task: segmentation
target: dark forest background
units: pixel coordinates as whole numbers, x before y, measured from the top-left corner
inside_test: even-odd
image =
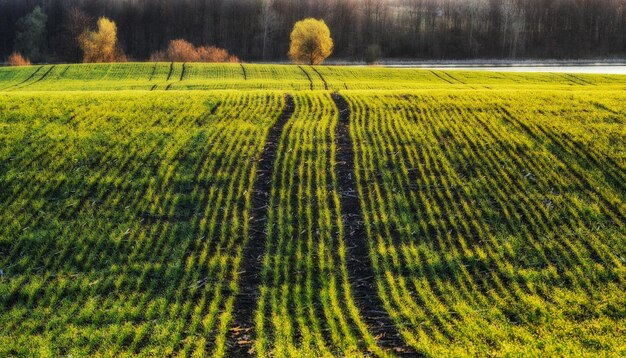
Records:
[[[213,45],[225,48],[245,61],[281,61],[287,59],[290,31],[295,22],[306,17],[323,18],[330,28],[335,42],[334,59],[360,61],[368,51],[380,51],[381,57],[399,59],[457,59],[490,58],[514,59],[527,58],[571,59],[623,57],[626,51],[626,0],[0,0],[0,59],[5,58],[14,50],[18,19],[33,11],[35,6],[40,5],[47,16],[41,60],[49,62],[80,61],[82,57],[74,39],[81,27],[94,25],[98,17],[105,16],[117,22],[120,48],[133,60],[145,60],[155,51],[165,48],[171,39],[183,38],[197,45]]]

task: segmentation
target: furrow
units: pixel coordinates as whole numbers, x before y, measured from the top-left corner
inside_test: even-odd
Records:
[[[285,97],[285,107],[276,122],[268,132],[263,150],[256,166],[255,182],[251,197],[249,238],[243,250],[238,282],[238,289],[233,308],[234,320],[231,327],[229,354],[239,356],[247,354],[251,347],[250,335],[254,325],[254,314],[259,294],[259,287],[261,282],[262,262],[267,236],[267,227],[270,195],[272,187],[272,175],[280,139],[283,129],[293,114],[295,107],[293,97],[287,93]]]
[[[338,93],[333,93],[332,98],[339,112],[339,120],[336,130],[337,151],[336,156],[337,188],[341,204],[342,220],[346,250],[346,263],[348,271],[348,277],[351,282],[351,291],[363,320],[368,326],[380,345],[386,349],[409,353],[414,351],[405,345],[401,337],[378,295],[374,280],[375,274],[369,252],[373,247],[366,234],[358,193],[355,173],[355,156],[350,129],[350,106],[344,97]]]
[[[10,88],[17,87],[31,80],[44,66],[39,66],[31,75],[21,82],[4,88],[1,90],[6,90]]]
[[[310,90],[313,90],[314,87],[312,78],[311,77],[308,72],[306,72],[304,68],[302,66],[298,65],[298,68],[304,73],[308,80],[310,84]]]
[[[320,72],[319,73],[318,69],[313,66],[310,66],[313,71],[317,74],[322,81],[324,85],[324,89],[327,90],[329,89],[328,83],[327,82]]]

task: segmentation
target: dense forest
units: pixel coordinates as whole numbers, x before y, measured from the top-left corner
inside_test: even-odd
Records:
[[[146,60],[154,53],[165,48],[170,40],[182,38],[196,45],[212,45],[224,48],[245,61],[281,61],[287,59],[289,32],[296,21],[309,16],[324,19],[330,28],[335,44],[334,59],[360,61],[369,51],[386,58],[405,59],[535,58],[567,59],[623,57],[626,51],[626,0],[0,0],[0,60],[20,46],[20,20],[40,5],[43,11],[42,44],[36,62],[61,62],[80,61],[82,57],[76,41],[77,34],[95,25],[98,17],[105,16],[117,23],[120,50],[133,60]]]

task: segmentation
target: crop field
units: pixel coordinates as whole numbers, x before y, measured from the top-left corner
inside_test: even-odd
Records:
[[[315,67],[307,66],[246,64],[219,64],[213,65],[186,63],[129,63],[125,64],[94,64],[48,65],[13,68],[0,68],[0,92],[36,91],[106,91],[129,90],[171,91],[180,90],[249,90],[272,89],[289,91],[310,90],[418,90],[426,88],[447,91],[451,89],[481,90],[518,89],[577,91],[584,90],[625,90],[624,76],[550,73],[510,73],[467,71],[450,71],[411,69],[362,68],[354,67],[324,66]]]
[[[90,65],[50,65],[0,69],[0,356],[348,356],[626,356],[626,76],[534,74],[345,67],[236,64],[131,63]]]

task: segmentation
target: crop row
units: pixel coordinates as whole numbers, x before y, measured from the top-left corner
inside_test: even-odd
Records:
[[[290,111],[282,93],[268,91],[24,93],[0,94],[0,355],[104,355],[145,354],[224,355],[241,346],[260,356],[320,356],[389,355],[404,347],[428,355],[582,354],[623,353],[626,224],[624,94],[616,91],[543,92],[483,91],[344,91],[339,95],[321,91],[293,91],[294,110]],[[236,302],[240,294],[247,247],[260,245],[260,279],[254,295],[252,331],[231,341],[242,315]],[[270,191],[265,203],[255,191],[259,164],[272,160]],[[165,73],[173,84],[201,68],[157,63],[155,73]],[[273,158],[266,158],[266,139],[286,120]],[[256,231],[257,207],[267,207],[265,228]],[[393,327],[374,326],[372,315],[389,317]],[[359,289],[361,282],[373,282],[370,292]],[[352,194],[359,209],[348,205]],[[364,232],[353,231],[362,220]],[[397,329],[400,341],[389,335]]]
[[[22,354],[26,355],[107,354],[137,353],[167,355],[173,352],[205,354],[224,351],[241,249],[247,239],[244,229],[254,162],[262,147],[264,137],[284,104],[282,95],[273,93],[227,93],[215,93],[209,98],[192,94],[178,95],[99,94],[34,96],[26,94],[0,98],[1,186],[0,213],[0,266],[3,270],[0,299],[0,355]]]
[[[522,101],[511,94],[500,96],[490,95],[369,94],[347,94],[351,105],[359,191],[380,295],[406,341],[419,351],[430,355],[469,354],[569,354],[620,351],[620,329],[624,324],[622,293],[626,282],[623,245],[626,238],[623,200],[618,181],[607,181],[604,174],[609,173],[619,179],[624,173],[623,161],[609,147],[580,156],[570,138],[572,126],[559,125],[559,119],[549,124],[516,114],[542,110],[532,102],[546,100],[540,96]],[[610,130],[623,137],[623,124],[616,123]],[[549,101],[563,103],[573,98],[559,98],[553,94]],[[597,108],[591,116],[607,116]],[[626,149],[621,141],[618,153]],[[623,122],[624,106],[619,111]]]
[[[40,91],[125,90],[167,90],[270,89],[291,91],[308,90],[328,90],[383,89],[406,90],[427,88],[437,90],[494,90],[512,88],[523,90],[554,89],[570,91],[577,90],[596,91],[600,88],[619,90],[624,90],[624,76],[546,73],[527,74],[474,71],[449,71],[418,69],[366,68],[353,67],[238,64],[156,63],[125,63],[113,64],[48,65],[13,68],[0,68],[0,91]]]
[[[335,135],[338,113],[328,94],[298,94],[295,98],[296,110],[283,132],[274,169],[266,242],[259,299],[255,317],[255,352],[262,356],[315,356],[350,355],[364,351],[381,352],[359,316],[359,312],[352,297],[346,269],[346,252],[335,166],[336,145]]]

